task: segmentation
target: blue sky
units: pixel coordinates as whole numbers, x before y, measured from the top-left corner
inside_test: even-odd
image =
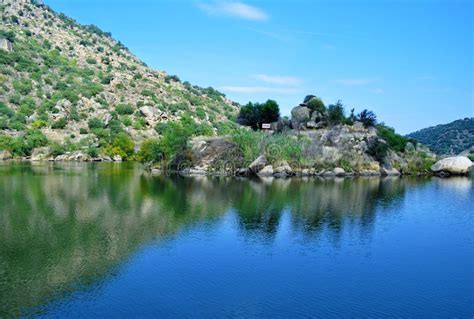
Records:
[[[318,95],[328,104],[340,99],[346,106],[347,110],[368,108],[374,111],[382,121],[404,133],[461,118],[474,116],[473,77],[473,2],[469,0],[402,0],[396,1],[354,0],[231,1],[219,0],[186,1],[156,0],[47,0],[45,3],[85,24],[94,24],[111,33],[151,67],[177,75],[182,79],[204,87],[212,86],[224,92],[228,97],[241,103],[275,99],[279,104],[284,116],[308,94]]]

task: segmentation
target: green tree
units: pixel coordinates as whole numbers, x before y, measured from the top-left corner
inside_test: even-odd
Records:
[[[345,119],[344,112],[344,107],[341,101],[337,101],[336,104],[332,104],[328,106],[328,119],[330,124],[333,125],[337,125],[343,123]]]

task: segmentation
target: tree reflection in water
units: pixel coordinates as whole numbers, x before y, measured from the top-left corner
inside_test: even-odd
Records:
[[[363,236],[370,235],[377,213],[383,214],[401,202],[408,187],[425,183],[428,179],[417,178],[319,179],[254,180],[225,178],[154,177],[144,173],[140,167],[124,164],[12,164],[0,166],[0,317],[14,316],[84,286],[98,286],[144,243],[173,236],[181,229],[202,222],[211,223],[228,214],[235,214],[239,232],[243,235],[272,241],[277,233],[284,214],[289,216],[291,232],[316,237],[322,230],[329,230],[336,242],[344,227],[358,227]]]

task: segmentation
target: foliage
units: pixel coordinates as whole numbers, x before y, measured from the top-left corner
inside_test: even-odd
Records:
[[[326,111],[326,107],[321,99],[315,96],[307,96],[305,99],[307,106],[310,110],[314,112],[315,111],[322,113],[323,113]]]
[[[104,150],[107,155],[113,156],[117,155],[121,156],[123,160],[129,159],[134,153],[134,142],[128,134],[124,132],[119,132],[114,138],[111,144],[107,146]]]
[[[254,103],[250,102],[245,105],[241,107],[240,112],[237,118],[238,123],[244,126],[249,126],[253,129],[260,129],[262,123],[271,123],[276,121],[280,118],[279,108],[278,104],[272,100],[268,100],[264,103]]]
[[[394,129],[386,126],[382,124],[378,125],[377,126],[377,130],[378,136],[387,142],[388,146],[392,149],[397,152],[404,152],[406,147],[407,143],[411,141],[415,143],[416,145],[416,142],[408,138],[402,136],[396,133]]]
[[[454,121],[450,123],[427,128],[421,130],[408,135],[409,138],[412,138],[423,144],[428,146],[431,150],[438,154],[458,154],[474,146],[474,118],[466,118]]]
[[[366,109],[363,110],[363,111],[358,114],[356,118],[358,120],[356,121],[362,122],[365,127],[373,127],[376,125],[377,121],[376,115],[373,112]]]
[[[90,120],[89,118],[88,125],[89,129],[103,128],[106,125],[100,119],[96,118],[91,118]]]
[[[387,143],[383,142],[376,138],[371,140],[370,140],[368,144],[368,148],[367,153],[373,157],[379,162],[383,162],[389,150],[389,146]]]
[[[4,135],[0,135],[0,149],[5,149],[10,151],[13,156],[29,156],[34,148],[46,146],[49,143],[46,137],[40,130],[27,130],[24,136],[21,136],[14,138]]]
[[[118,114],[123,115],[130,115],[134,113],[135,112],[135,108],[129,104],[118,104],[115,109],[116,110]]]
[[[330,124],[332,125],[336,125],[341,124],[343,123],[345,119],[344,112],[344,107],[341,101],[337,101],[336,104],[332,104],[328,106],[328,119]]]
[[[161,161],[162,159],[162,153],[159,140],[155,139],[148,139],[143,142],[138,153],[138,157],[141,162],[148,163],[156,163]]]
[[[51,125],[51,128],[54,129],[64,129],[67,125],[67,121],[65,117],[62,117]]]

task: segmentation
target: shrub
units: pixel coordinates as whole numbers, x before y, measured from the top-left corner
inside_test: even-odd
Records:
[[[159,140],[155,139],[148,139],[143,142],[138,153],[138,157],[141,162],[148,163],[156,163],[162,160],[162,153]]]
[[[310,110],[314,112],[315,111],[322,113],[323,113],[326,111],[326,107],[321,99],[315,96],[308,96],[305,98],[305,102]]]
[[[86,62],[89,64],[97,64],[97,61],[93,58],[86,58]]]
[[[142,95],[145,96],[149,96],[151,97],[155,95],[154,92],[148,89],[144,89],[142,92]]]
[[[384,142],[382,142],[378,139],[376,138],[369,141],[369,143],[367,153],[373,157],[379,162],[383,162],[387,154],[389,149],[389,145]]]
[[[15,90],[19,93],[23,95],[25,95],[29,94],[32,90],[32,83],[31,81],[26,79],[21,79],[23,80],[17,80],[13,81],[13,86]]]
[[[168,83],[172,82],[172,81],[176,82],[180,82],[180,80],[178,76],[174,75],[168,75],[166,76],[165,77],[165,82]]]
[[[111,145],[109,145],[105,148],[105,152],[109,155],[113,156],[116,155],[121,155],[122,159],[126,160],[131,157],[134,153],[134,145],[133,141],[129,135],[124,132],[121,132],[115,136],[113,140]]]
[[[408,138],[402,136],[396,133],[394,129],[381,124],[377,126],[377,132],[379,137],[385,140],[390,148],[398,152],[404,152],[406,147],[407,143],[411,141],[415,143],[416,145],[416,142]]]
[[[103,122],[100,119],[96,118],[91,118],[90,120],[89,118],[88,125],[89,129],[93,129],[102,128],[105,126]]]
[[[67,121],[65,117],[62,117],[51,125],[51,128],[54,129],[64,129],[66,127],[67,123]]]
[[[363,111],[358,114],[356,118],[357,118],[358,121],[362,122],[365,127],[371,127],[375,126],[377,121],[376,116],[373,112],[366,109],[363,110]]]
[[[10,118],[14,116],[14,111],[7,106],[7,105],[2,102],[0,102],[0,115],[6,116]]]
[[[118,114],[123,115],[130,115],[134,113],[135,109],[129,104],[118,104],[115,109],[116,110]]]

